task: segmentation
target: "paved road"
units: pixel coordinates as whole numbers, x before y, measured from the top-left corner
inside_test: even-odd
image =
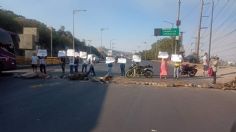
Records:
[[[14,132],[18,131],[27,132],[103,132],[183,132],[228,132],[234,120],[236,120],[236,93],[233,91],[226,91],[209,89],[191,88],[160,88],[140,85],[104,84],[86,81],[72,81],[61,79],[51,79],[47,80],[35,79],[24,79],[14,78],[8,74],[0,77],[0,132]],[[106,68],[104,64],[100,64],[95,66],[100,75],[107,73]],[[114,74],[119,75],[118,65],[114,65]],[[55,71],[59,69],[52,67],[48,70]]]

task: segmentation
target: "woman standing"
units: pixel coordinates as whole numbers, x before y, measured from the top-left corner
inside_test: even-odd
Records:
[[[167,65],[167,60],[163,58],[162,59],[160,69],[160,79],[162,79],[162,77],[165,77],[166,80],[167,77],[167,70],[168,72]]]

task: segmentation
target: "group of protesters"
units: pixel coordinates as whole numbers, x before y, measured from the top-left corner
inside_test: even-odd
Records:
[[[36,55],[34,52],[32,57],[32,61],[31,65],[32,63],[33,72],[37,72],[37,69],[38,63],[39,61],[40,72],[46,74],[46,56],[36,56]]]
[[[218,69],[219,61],[219,57],[215,56],[214,56],[210,58],[209,58],[207,53],[205,53],[202,59],[203,67],[203,76],[206,76],[213,77],[213,79],[212,84],[216,84],[216,74]]]
[[[91,74],[92,76],[96,76],[96,74],[94,68],[94,64],[95,62],[91,59],[82,59],[82,73],[86,73],[84,74],[89,75]],[[79,69],[78,71],[80,59],[79,57],[69,57],[69,64],[70,70],[70,74],[77,73],[78,73]],[[62,72],[65,73],[66,57],[60,57]],[[89,69],[87,72],[87,67],[89,64]]]
[[[216,84],[216,74],[218,69],[219,61],[219,57],[215,56],[214,56],[210,58],[209,58],[207,53],[206,52],[202,58],[203,70],[203,76],[206,77],[212,77],[213,79],[212,84]],[[164,77],[166,78],[168,74],[168,68],[167,70],[168,65],[167,63],[167,59],[162,58],[160,66],[160,78],[161,80],[163,76]],[[178,79],[179,78],[179,74],[182,61],[178,62],[174,62],[174,78]]]
[[[92,76],[96,76],[96,74],[94,68],[94,64],[95,62],[91,59],[93,58],[87,59],[80,59],[79,57],[69,57],[69,60],[70,74],[77,73],[78,71],[79,64],[80,60],[82,60],[82,73],[85,73],[87,76],[91,74]],[[219,57],[215,56],[209,59],[207,54],[206,52],[202,58],[203,70],[203,75],[204,77],[208,76],[213,78],[212,84],[215,84],[216,82],[216,75],[218,67],[219,61]],[[46,74],[46,56],[36,56],[35,52],[32,57],[32,66],[33,72],[37,72],[37,67],[39,61],[40,72]],[[160,66],[160,79],[162,79],[164,77],[166,80],[168,73],[168,66],[167,59],[163,58],[162,58]],[[178,62],[174,62],[174,78],[178,79],[179,77],[180,69],[182,61]],[[64,75],[65,71],[66,61],[66,57],[59,57],[61,64],[62,72]],[[120,65],[120,72],[121,76],[125,76],[125,65],[126,64],[122,63]],[[107,74],[108,76],[112,76],[112,69],[113,65],[112,63],[108,63],[107,66],[108,66],[108,70]],[[89,64],[89,69],[87,72],[87,68]]]

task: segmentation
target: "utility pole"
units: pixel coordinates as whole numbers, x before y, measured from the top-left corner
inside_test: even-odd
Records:
[[[209,54],[208,59],[210,59],[211,52],[211,48],[212,36],[212,28],[213,24],[214,10],[214,0],[212,0],[212,6],[211,19],[210,32],[210,38],[209,43],[209,47],[208,56]]]
[[[198,34],[196,46],[196,50],[197,58],[199,58],[199,50],[200,42],[201,32],[201,28],[202,24],[201,26],[202,22],[203,8],[204,4],[204,0],[201,0],[201,6],[200,15],[200,19],[198,31]]]
[[[205,17],[210,17],[208,16],[203,16],[203,11],[204,5],[205,5],[208,4],[210,3],[206,3],[206,4],[204,2],[204,0],[201,0],[201,6],[200,15],[200,19],[198,33],[197,37],[196,50],[197,57],[199,60],[199,53],[200,47],[201,33],[201,29],[205,29],[209,27],[202,27],[202,18]]]
[[[180,12],[181,0],[178,0],[178,9],[177,18],[176,25],[179,30],[179,28],[180,24],[181,26],[180,16]],[[180,42],[180,40],[176,40],[175,49],[175,55],[177,51],[177,46]]]

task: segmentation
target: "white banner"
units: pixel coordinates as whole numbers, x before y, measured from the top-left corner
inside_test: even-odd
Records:
[[[118,58],[118,62],[116,63],[122,63],[126,64],[127,61],[126,58]]]
[[[182,55],[174,54],[173,54],[171,57],[171,61],[176,62],[182,62],[182,58],[183,60]]]
[[[86,59],[87,57],[87,52],[84,52],[80,51],[80,58]]]
[[[106,57],[106,63],[109,64],[107,63],[111,63],[115,62],[115,58],[113,57]]]
[[[80,55],[78,52],[74,52],[74,56],[77,57],[81,56]]]
[[[137,62],[141,62],[141,57],[138,55],[133,55],[132,61]]]
[[[167,52],[163,52],[159,51],[158,58],[160,58],[167,59],[169,56]]]
[[[47,56],[47,50],[45,49],[38,49],[37,56]]]
[[[68,49],[67,52],[67,56],[74,56],[74,49]]]
[[[66,56],[66,52],[64,50],[60,50],[59,52],[58,50],[58,57],[65,57]]]

